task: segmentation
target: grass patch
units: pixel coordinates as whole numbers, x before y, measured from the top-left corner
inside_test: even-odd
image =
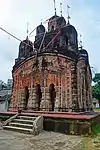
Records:
[[[83,145],[82,150],[100,150],[100,124],[95,122],[94,122],[92,126],[92,132],[91,136],[85,137],[83,137]]]
[[[92,127],[92,133],[93,135],[97,135],[100,134],[100,124],[98,123],[94,123]]]
[[[95,108],[94,111],[99,112],[100,112],[100,108]]]
[[[82,150],[100,150],[100,143],[99,145],[100,141],[100,135],[97,136],[89,138],[91,137],[84,137],[83,140],[83,145]]]

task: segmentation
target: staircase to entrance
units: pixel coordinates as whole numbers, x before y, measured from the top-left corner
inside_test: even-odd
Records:
[[[8,130],[17,131],[19,132],[32,134],[36,135],[40,133],[43,129],[43,118],[44,117],[40,116],[35,117],[37,116],[33,116],[21,115],[17,114],[15,115],[4,122],[3,129]]]

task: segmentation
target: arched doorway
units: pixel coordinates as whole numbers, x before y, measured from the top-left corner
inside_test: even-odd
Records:
[[[50,100],[52,105],[52,111],[54,111],[55,104],[55,100],[56,96],[55,88],[54,84],[50,84],[49,89],[50,96]]]
[[[41,88],[40,84],[37,84],[36,87],[36,99],[38,103],[38,107],[37,110],[39,111],[40,110],[40,106],[42,95]]]
[[[29,90],[27,85],[25,88],[25,103],[24,110],[28,109],[27,108],[28,101],[29,97]]]

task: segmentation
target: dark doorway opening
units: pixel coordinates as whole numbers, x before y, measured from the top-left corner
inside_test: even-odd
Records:
[[[29,97],[29,90],[27,85],[25,88],[25,105],[24,110],[28,109],[27,108],[28,101]]]
[[[65,36],[66,45],[68,45],[68,38],[69,37]]]
[[[38,103],[38,107],[37,110],[39,111],[40,110],[40,106],[42,95],[41,88],[40,84],[37,84],[36,87],[36,98]]]
[[[55,104],[55,100],[56,96],[55,88],[54,84],[50,84],[49,89],[50,94],[50,98],[52,105],[52,111],[54,111]]]
[[[53,30],[51,31],[54,31],[54,27],[53,24],[51,29]]]

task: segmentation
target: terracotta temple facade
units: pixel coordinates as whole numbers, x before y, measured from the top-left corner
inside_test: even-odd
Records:
[[[63,16],[59,16],[55,15],[51,17],[48,21],[48,32],[45,28],[41,23],[38,27],[37,26],[35,40],[33,44],[28,37],[20,43],[19,48],[19,52],[18,57],[15,61],[12,72],[13,76],[13,84],[12,97],[11,101],[10,110],[18,110],[41,111],[86,111],[92,109],[92,103],[91,80],[91,71],[89,63],[88,52],[84,49],[78,49],[78,36],[77,31],[74,26],[73,27],[68,20],[68,24]]]

